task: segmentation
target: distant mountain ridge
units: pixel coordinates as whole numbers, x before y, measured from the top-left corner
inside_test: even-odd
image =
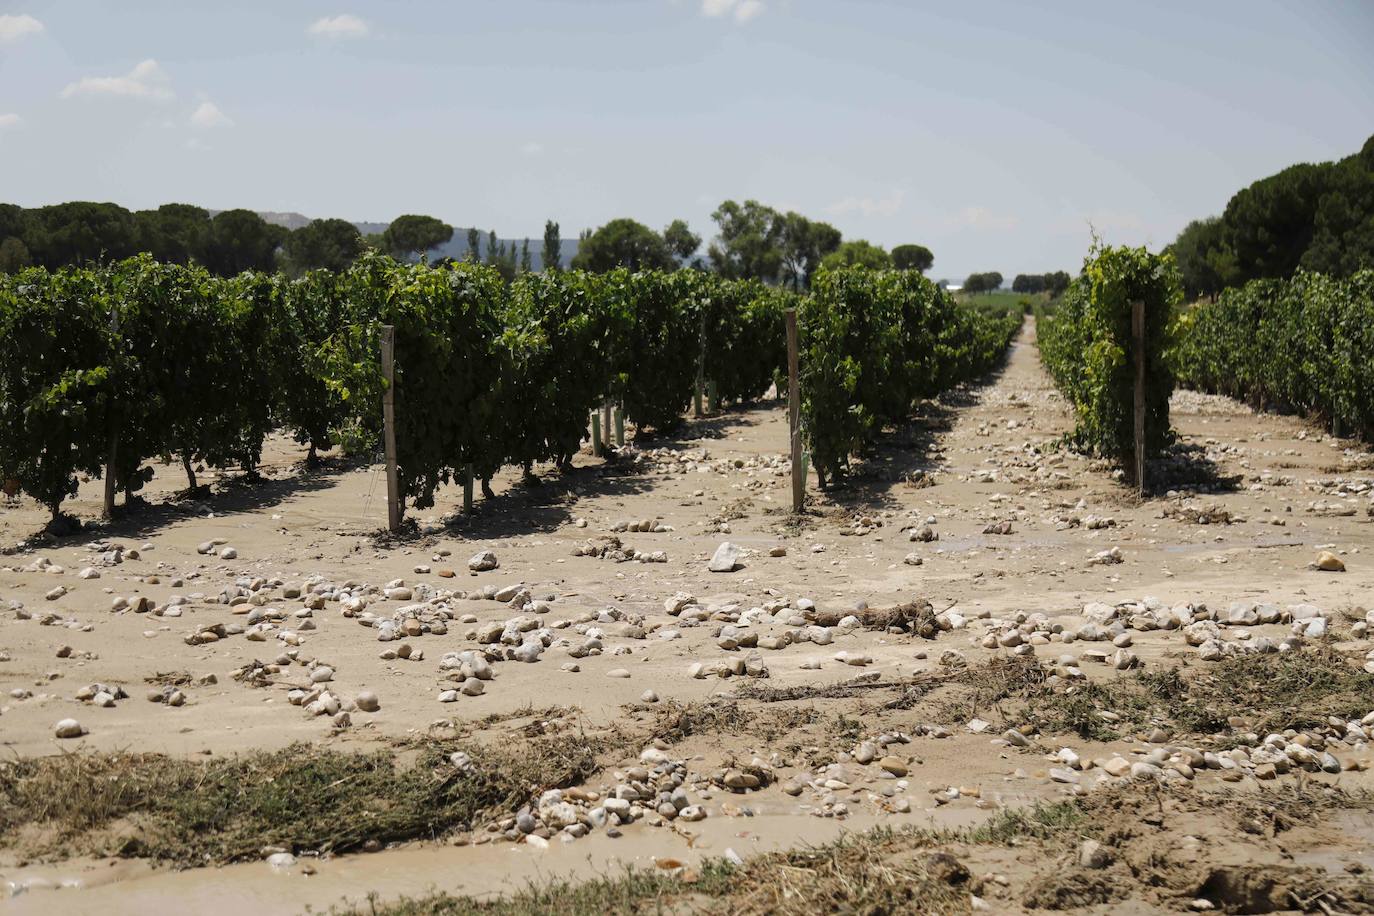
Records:
[[[446,257],[461,261],[468,256],[467,227],[455,227],[451,240],[428,254],[431,261]],[[294,231],[311,223],[313,219],[297,212],[256,211],[266,223],[284,227]],[[529,238],[531,268],[535,271],[542,270],[544,266],[542,257],[543,239],[541,227],[539,236]],[[389,223],[360,221],[350,221],[364,236],[380,234],[387,229]],[[562,256],[561,265],[566,268],[578,249],[578,240],[562,238],[560,247]],[[525,239],[498,239],[498,245],[503,244],[509,249],[514,246],[518,262],[520,250]],[[481,241],[479,245],[480,254],[485,259],[488,230],[479,230]]]

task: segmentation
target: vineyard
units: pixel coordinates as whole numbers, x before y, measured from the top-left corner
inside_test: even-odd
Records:
[[[1042,308],[1036,313],[1039,341],[1044,364],[1076,411],[1078,423],[1071,439],[1078,448],[1128,464],[1135,446],[1132,303],[1143,303],[1146,389],[1144,393],[1146,453],[1158,454],[1171,439],[1168,404],[1175,384],[1168,357],[1174,313],[1182,297],[1177,271],[1169,257],[1151,254],[1143,248],[1105,248],[1092,253],[1051,316]]]
[[[1374,442],[1374,271],[1364,269],[1343,280],[1299,270],[1290,280],[1255,279],[1242,287],[1226,289],[1215,302],[1203,303],[1179,316],[1174,361],[1180,384],[1204,391],[1223,394],[1258,405],[1298,412],[1330,424],[1337,435],[1361,436]]]
[[[918,273],[844,268],[820,274],[813,294],[805,297],[751,281],[730,281],[700,271],[527,274],[507,285],[492,267],[471,264],[409,265],[370,253],[344,272],[314,271],[297,280],[256,272],[220,279],[197,267],[158,263],[146,255],[97,268],[29,269],[0,279],[0,347],[19,355],[0,367],[0,421],[10,433],[0,443],[0,474],[60,516],[62,501],[76,492],[78,473],[99,477],[109,465],[127,503],[149,478],[151,459],[179,461],[194,492],[197,465],[255,472],[267,434],[284,427],[314,455],[335,442],[366,450],[379,439],[382,423],[381,331],[394,327],[396,444],[400,498],[421,509],[433,505],[438,486],[473,475],[485,484],[501,467],[551,461],[566,469],[588,435],[588,414],[612,401],[641,432],[673,430],[703,383],[724,403],[752,401],[786,380],[785,310],[801,313],[803,430],[823,484],[841,478],[851,456],[871,447],[880,431],[909,415],[915,402],[985,373],[1000,358],[1021,320],[1017,314],[964,309]]]

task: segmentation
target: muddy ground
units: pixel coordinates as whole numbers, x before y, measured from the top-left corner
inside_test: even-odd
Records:
[[[777,877],[755,856],[834,841],[873,828],[921,829],[876,850],[896,886],[941,888],[926,910],[1166,912],[1364,911],[1374,826],[1365,800],[1374,753],[1348,728],[1374,709],[1361,667],[1371,647],[1362,621],[1374,603],[1374,457],[1353,441],[1333,439],[1305,421],[1181,391],[1171,406],[1180,442],[1153,470],[1167,483],[1143,503],[1109,467],[1059,447],[1072,415],[1040,366],[1029,321],[1004,368],[987,381],[929,405],[911,426],[890,434],[841,493],[819,494],[799,522],[786,512],[789,500],[785,406],[770,401],[687,422],[677,436],[633,444],[608,462],[584,454],[567,477],[540,468],[544,483],[527,487],[510,473],[495,482],[497,497],[458,514],[460,491],[442,489],[435,509],[413,513],[419,530],[397,539],[381,535],[385,490],[380,468],[337,461],[305,469],[302,448],[273,439],[264,458],[266,481],[215,480],[212,494],[177,500],[180,466],[158,468],[147,506],[106,526],[97,521],[101,483],[85,483],[71,507],[90,527],[58,542],[36,538],[46,513],[28,499],[0,510],[0,743],[21,762],[60,754],[162,754],[195,765],[304,743],[318,751],[385,751],[401,763],[429,745],[519,753],[525,741],[589,756],[565,781],[584,792],[566,797],[583,815],[617,786],[674,773],[701,819],[645,814],[575,839],[541,815],[533,833],[509,824],[547,789],[578,789],[535,779],[428,840],[159,846],[146,808],[117,812],[88,830],[20,816],[0,843],[1,911],[266,913],[447,893],[489,900],[535,882],[615,874],[632,864],[684,883],[666,894],[681,907],[803,911],[836,898],[766,895]],[[1117,619],[1184,604],[1224,612],[1246,601],[1277,608],[1278,621],[1251,625],[1243,609],[1217,626],[1219,661],[1204,658],[1182,629],[1126,627],[1126,640],[1062,642],[1062,631],[1083,628],[1085,606],[1124,607]],[[482,630],[524,615],[552,638],[537,660],[493,662],[479,696],[442,667],[445,654],[479,649]],[[1337,758],[1339,772],[1296,764],[1276,771],[1203,766],[1200,754],[1262,744],[1270,730]],[[974,832],[1010,811],[1068,802],[1075,812],[1055,831],[991,840]],[[348,724],[310,713],[288,697],[326,665],[333,677],[316,684],[342,701]],[[418,634],[379,642],[375,617],[422,604]],[[286,596],[313,583],[354,584],[367,606]],[[876,612],[914,602],[912,633],[866,627]],[[723,891],[692,887],[721,858],[739,862]],[[709,572],[707,563],[723,541],[744,550],[734,572]],[[588,545],[665,556],[666,563],[578,555]],[[1274,648],[1317,614],[1327,623],[1274,653],[1242,654],[1267,639]],[[479,597],[483,588],[524,585],[523,608]],[[77,698],[83,687],[123,688],[108,708]],[[945,849],[969,874],[952,880],[927,857]],[[1105,775],[1113,759],[1172,769]],[[263,622],[245,611],[282,609],[251,641],[245,631]],[[500,567],[478,573],[468,558],[489,550]],[[1102,843],[1106,858],[1084,864],[1084,839]],[[55,738],[55,723],[75,718],[81,737]],[[375,693],[380,709],[349,708],[360,692]],[[101,769],[68,773],[99,790]],[[1344,571],[1313,567],[1325,550]],[[827,625],[828,638],[787,642]],[[1178,669],[1179,682],[1138,680]]]

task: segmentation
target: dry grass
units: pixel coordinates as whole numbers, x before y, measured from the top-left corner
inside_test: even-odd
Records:
[[[345,753],[299,744],[277,751],[262,751],[214,760],[189,760],[157,754],[75,754],[19,760],[0,765],[0,841],[42,858],[84,853],[142,856],[189,866],[258,857],[263,846],[278,846],[294,851],[343,852],[370,844],[434,838],[469,827],[481,816],[513,810],[547,788],[577,785],[595,772],[604,742],[584,736],[569,734],[489,747],[454,741],[430,741],[413,746],[414,762],[402,767],[393,752]],[[472,766],[464,771],[449,763],[449,755],[459,749],[471,754]]]
[[[1374,675],[1366,673],[1343,654],[1326,646],[1296,652],[1261,655],[1231,656],[1202,668],[1149,671],[1076,686],[1071,691],[1053,691],[1043,686],[1027,685],[1012,694],[1020,703],[1008,721],[1032,726],[1047,734],[1075,734],[1089,740],[1110,741],[1156,724],[1174,734],[1229,741],[1233,720],[1243,724],[1242,729],[1262,734],[1324,725],[1328,716],[1360,718],[1374,708]],[[1102,712],[1114,713],[1115,719],[1103,719]]]

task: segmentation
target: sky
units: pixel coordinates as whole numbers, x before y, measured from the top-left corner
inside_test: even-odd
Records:
[[[1295,162],[1336,159],[1357,151],[1374,130],[1374,1],[1282,3],[1246,0],[901,2],[869,0],[414,0],[408,2],[0,0],[0,201],[35,206],[71,200],[112,201],[135,209],[180,202],[382,222],[411,211],[496,230],[501,237],[541,237],[546,218],[560,222],[564,237],[626,215],[659,229],[680,217],[709,239],[712,212],[723,199],[752,199],[828,221],[844,233],[889,247],[915,241],[935,252],[934,277],[1078,269],[1095,233],[1107,243],[1164,246],[1191,219],[1219,213],[1236,189]]]

